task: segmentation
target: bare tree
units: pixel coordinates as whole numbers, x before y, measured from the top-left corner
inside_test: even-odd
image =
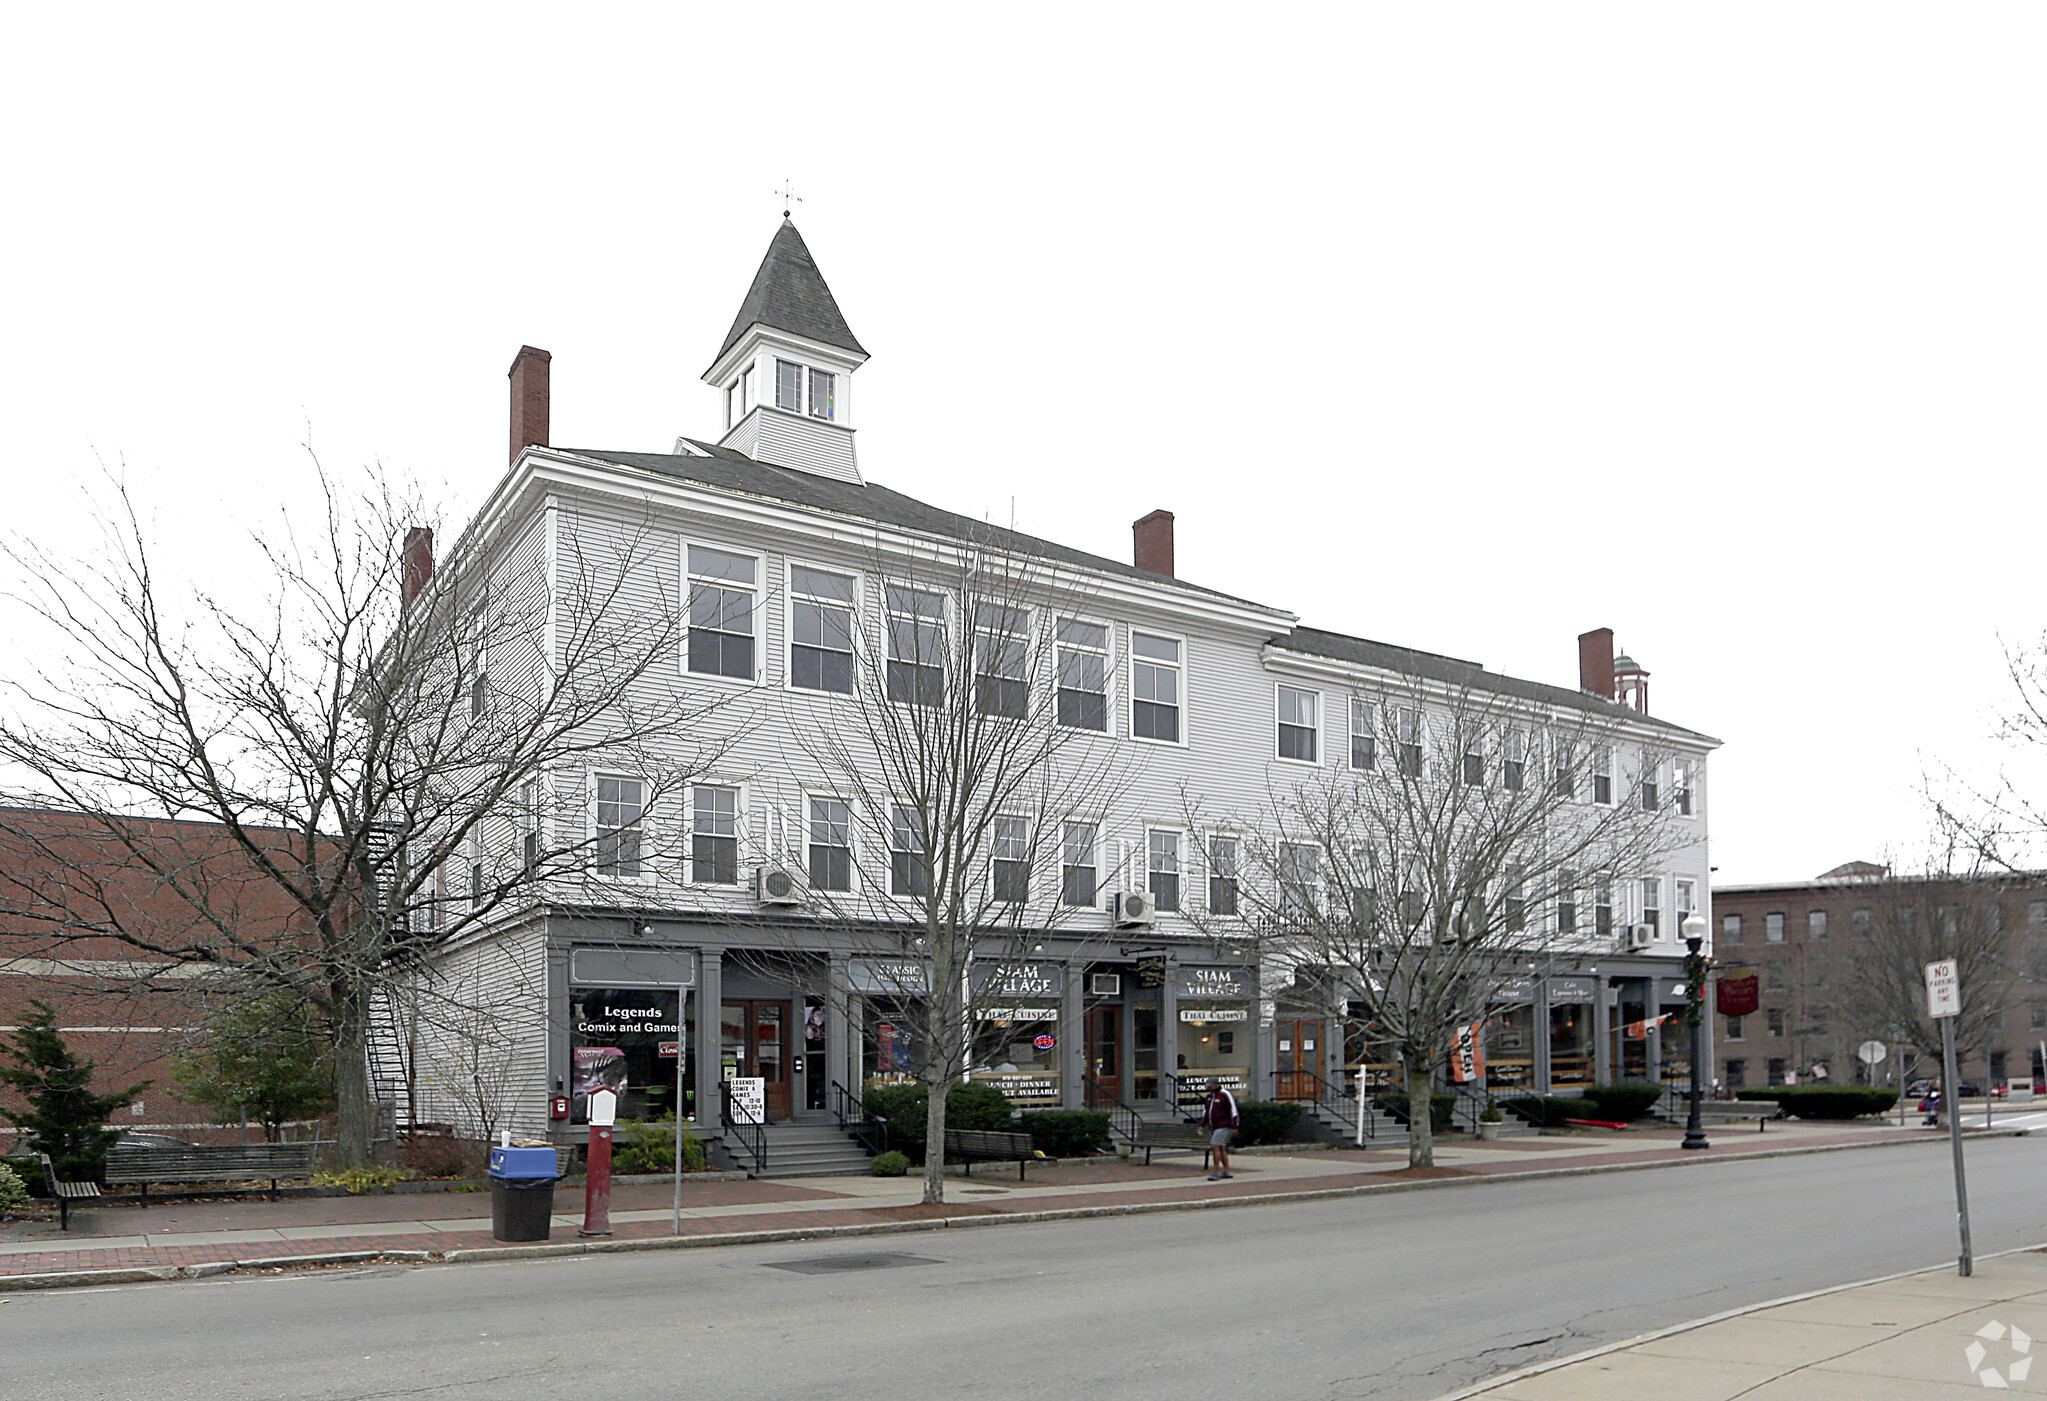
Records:
[[[1460,1037],[1502,1004],[1503,984],[1538,973],[1564,955],[1611,948],[1620,933],[1615,895],[1629,879],[1651,872],[1681,841],[1670,819],[1691,795],[1661,791],[1630,745],[1623,752],[1621,720],[1591,711],[1558,712],[1499,693],[1406,677],[1373,694],[1354,697],[1361,749],[1348,769],[1319,769],[1314,777],[1271,791],[1264,812],[1240,816],[1190,811],[1195,825],[1240,832],[1241,902],[1264,958],[1348,988],[1365,1003],[1373,1035],[1401,1064],[1409,1105],[1410,1166],[1433,1164],[1430,1100],[1436,1075]]]
[[[257,541],[259,578],[232,596],[210,596],[160,576],[138,511],[117,487],[102,558],[71,563],[18,540],[6,549],[26,583],[17,599],[56,641],[56,655],[5,677],[0,762],[21,813],[0,816],[0,904],[15,926],[73,945],[95,938],[278,989],[315,1007],[333,1047],[340,1158],[353,1165],[370,1157],[374,1120],[365,1048],[375,1001],[427,948],[486,926],[560,882],[586,889],[633,877],[653,855],[642,814],[715,754],[711,708],[669,680],[683,624],[677,601],[648,586],[646,531],[579,523],[565,510],[548,547],[544,514],[515,536],[475,527],[434,565],[428,516],[415,496],[378,477],[353,494],[322,475],[325,511],[307,536],[285,525]],[[586,776],[604,768],[637,776],[609,792],[589,792]],[[145,873],[152,898],[133,900],[136,872]]]
[[[854,643],[852,610],[821,610],[831,634],[817,659],[854,698],[844,722],[800,737],[791,765],[822,774],[825,793],[804,816],[822,840],[806,843],[812,897],[832,931],[855,950],[906,1036],[893,1045],[902,1074],[929,1087],[924,1201],[942,1202],[947,1096],[967,1078],[975,1053],[974,1029],[986,1013],[1057,998],[1029,984],[1041,937],[1079,912],[1098,911],[1113,874],[1100,860],[1102,822],[1125,786],[1125,766],[1107,740],[1106,680],[1085,671],[1101,653],[1061,647],[1085,627],[1085,597],[1036,561],[999,546],[965,543],[916,555],[876,552],[872,570],[883,602],[878,630]],[[855,873],[855,850],[877,857]]]

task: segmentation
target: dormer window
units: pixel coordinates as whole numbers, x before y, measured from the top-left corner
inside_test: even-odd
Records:
[[[809,372],[809,386],[810,392],[809,415],[814,418],[829,421],[835,418],[835,391],[836,375],[812,368]]]

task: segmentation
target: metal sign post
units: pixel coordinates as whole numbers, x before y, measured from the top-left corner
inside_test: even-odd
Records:
[[[1948,959],[1926,965],[1929,1014],[1940,1022],[1942,1034],[1943,1064],[1942,1106],[1948,1117],[1954,1168],[1960,1242],[1959,1275],[1966,1277],[1974,1273],[1958,1100],[1959,1081],[1954,1040],[1954,1022],[1961,1011],[1958,960]]]

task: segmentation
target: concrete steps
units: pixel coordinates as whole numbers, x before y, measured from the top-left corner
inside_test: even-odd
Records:
[[[828,1118],[820,1122],[791,1121],[766,1126],[768,1167],[761,1176],[772,1179],[813,1176],[866,1175],[871,1159],[863,1148],[838,1129]]]

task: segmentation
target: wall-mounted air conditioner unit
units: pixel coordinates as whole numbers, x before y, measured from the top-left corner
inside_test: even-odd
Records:
[[[1119,974],[1097,972],[1090,975],[1089,991],[1092,996],[1120,996],[1121,979]]]
[[[1630,950],[1640,950],[1649,948],[1653,942],[1654,928],[1647,924],[1635,924],[1628,927],[1625,938],[1625,947]]]
[[[763,864],[757,871],[756,892],[759,903],[770,906],[799,908],[807,905],[809,897],[804,873],[796,868],[777,863]]]
[[[1115,918],[1118,928],[1150,927],[1155,921],[1155,899],[1149,892],[1131,891],[1121,893],[1116,897]]]

